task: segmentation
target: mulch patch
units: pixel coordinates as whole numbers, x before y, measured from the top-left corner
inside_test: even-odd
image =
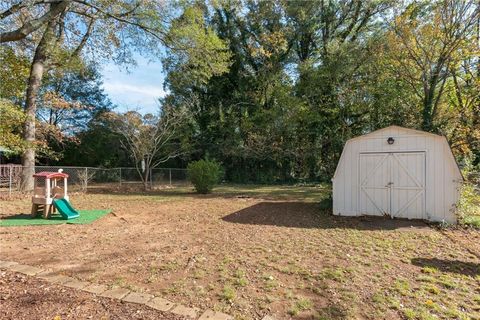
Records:
[[[176,315],[163,313],[145,306],[101,297],[82,291],[72,289],[49,283],[39,279],[8,271],[0,271],[0,308],[3,319],[53,319],[57,320],[64,319],[164,319],[172,320],[185,318]]]

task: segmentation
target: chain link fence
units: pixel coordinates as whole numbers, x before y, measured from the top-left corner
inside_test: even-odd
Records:
[[[170,168],[158,168],[150,169],[148,173],[142,172],[135,168],[130,167],[112,168],[82,167],[60,166],[35,166],[35,173],[45,171],[52,172],[56,172],[60,169],[69,175],[68,182],[70,190],[74,191],[103,190],[106,192],[112,190],[142,188],[146,185],[149,189],[157,189],[178,186],[185,186],[189,185],[186,169]],[[0,195],[9,194],[20,191],[20,182],[21,174],[24,168],[20,165],[6,164],[8,165],[0,165]],[[465,183],[473,185],[476,191],[480,193],[480,172],[473,172],[464,177]],[[145,182],[141,180],[141,173],[144,178]]]
[[[159,168],[151,169],[148,173],[142,172],[134,168],[107,168],[85,167],[55,166],[35,166],[34,170],[36,174],[43,171],[56,172],[61,169],[65,173],[69,175],[68,182],[70,191],[102,190],[106,191],[114,189],[116,190],[124,188],[140,188],[146,186],[153,189],[177,186],[185,186],[189,184],[187,178],[186,169],[170,168]],[[0,165],[0,195],[5,194],[10,194],[20,191],[20,185],[21,175],[24,167],[17,165]],[[143,175],[145,181],[141,180]],[[39,185],[42,185],[42,180]]]

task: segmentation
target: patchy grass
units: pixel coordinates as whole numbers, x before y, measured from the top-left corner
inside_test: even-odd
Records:
[[[301,297],[300,296],[296,302],[295,300],[295,302],[288,311],[288,314],[294,316],[298,315],[301,312],[306,310],[310,310],[313,306],[313,304],[311,300],[307,298]]]
[[[464,217],[463,220],[462,219],[464,225],[469,226],[471,226],[480,229],[480,214],[478,215],[472,215]]]
[[[421,272],[427,274],[433,274],[437,272],[438,270],[434,267],[426,266],[421,269]]]
[[[457,206],[459,218],[459,222],[464,225],[480,229],[480,194],[473,184],[466,184],[461,187],[460,193],[460,198]]]
[[[342,268],[326,268],[320,272],[319,278],[322,279],[329,279],[340,282],[345,282],[346,280],[346,274],[347,272]]]
[[[1,258],[58,270],[67,275],[104,284],[135,288],[139,291],[163,295],[170,300],[204,309],[209,308],[235,315],[239,319],[255,319],[269,313],[278,319],[434,319],[480,319],[479,264],[480,233],[470,228],[439,230],[418,222],[375,218],[348,218],[331,216],[329,209],[319,204],[329,197],[329,186],[243,186],[221,185],[210,195],[196,195],[191,188],[168,189],[149,193],[71,194],[73,206],[82,209],[113,209],[113,213],[89,225],[67,226],[14,227],[2,230],[0,241],[2,245]],[[0,217],[30,211],[28,197],[0,203]]]
[[[236,292],[234,288],[230,286],[226,285],[227,286],[224,286],[222,291],[220,295],[220,298],[226,301],[231,302],[236,298]]]
[[[238,269],[237,269],[234,276],[234,282],[236,286],[244,287],[248,285],[248,281],[246,277],[246,273],[244,270]]]

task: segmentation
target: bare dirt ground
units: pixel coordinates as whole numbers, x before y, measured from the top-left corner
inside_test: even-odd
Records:
[[[325,189],[309,187],[220,187],[214,195],[196,196],[188,189],[175,189],[147,194],[131,193],[71,195],[73,206],[82,209],[112,208],[114,212],[89,225],[62,225],[0,228],[0,258],[56,270],[81,280],[130,288],[163,296],[174,301],[203,309],[210,308],[232,314],[238,319],[259,319],[267,313],[279,319],[429,319],[436,318],[480,319],[480,232],[475,230],[453,229],[445,234],[423,223],[382,218],[347,218],[335,217],[319,203],[327,193]],[[29,212],[29,198],[1,202],[0,217]]]
[[[0,272],[0,304],[1,316],[3,320],[34,319],[56,319],[100,319],[104,320],[115,319],[122,319],[129,320],[133,319],[144,320],[150,319],[179,320],[185,318],[171,314],[168,314],[137,304],[123,302],[112,299],[99,297],[82,291],[51,284],[35,278],[12,272]]]

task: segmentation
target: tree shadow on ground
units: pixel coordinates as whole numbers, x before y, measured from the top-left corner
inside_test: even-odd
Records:
[[[259,225],[267,225],[297,228],[317,228],[322,229],[339,228],[365,230],[370,230],[421,229],[429,229],[427,224],[423,221],[400,219],[392,219],[389,217],[375,217],[371,216],[353,217],[344,217],[332,215],[330,209],[323,209],[319,203],[299,202],[262,202],[230,214],[221,218],[224,221],[232,223]]]
[[[413,265],[421,267],[433,267],[443,272],[457,273],[473,277],[480,275],[480,264],[472,262],[467,262],[456,260],[447,260],[435,258],[413,258],[411,261]]]

